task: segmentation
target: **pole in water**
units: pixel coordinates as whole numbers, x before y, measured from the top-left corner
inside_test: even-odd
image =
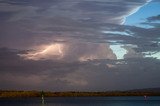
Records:
[[[145,95],[144,94],[144,99],[147,100],[147,96]]]
[[[42,104],[44,104],[44,94],[43,89],[41,93]]]

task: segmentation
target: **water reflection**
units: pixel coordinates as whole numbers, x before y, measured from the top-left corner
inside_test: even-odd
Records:
[[[0,99],[0,105],[3,106],[160,106],[160,97],[150,97],[146,100],[145,101],[144,97],[51,97],[49,98],[45,98],[45,103],[43,104],[42,105],[41,98],[10,98]]]

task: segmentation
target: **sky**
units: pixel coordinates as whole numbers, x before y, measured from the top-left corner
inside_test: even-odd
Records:
[[[160,0],[0,0],[0,89],[7,90],[36,90],[59,91],[103,91],[124,90],[148,88],[152,88],[159,87],[160,79],[160,10]]]

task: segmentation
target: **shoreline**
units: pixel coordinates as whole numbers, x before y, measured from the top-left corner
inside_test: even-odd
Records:
[[[160,96],[160,92],[153,92],[153,91],[151,92],[147,91],[149,92],[143,91],[145,92],[141,91],[114,91],[98,92],[80,92],[72,91],[60,92],[56,92],[44,91],[43,94],[44,92],[44,97],[103,97],[107,96],[105,97],[110,96]],[[1,90],[0,93],[0,98],[8,98],[23,97],[41,97],[41,91],[9,91]]]

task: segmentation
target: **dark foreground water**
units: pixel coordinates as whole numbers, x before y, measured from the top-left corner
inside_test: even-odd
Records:
[[[39,97],[35,98],[6,98],[0,99],[0,106],[160,106],[160,97],[146,97],[148,98],[140,97],[55,97],[45,98],[45,102],[43,105],[41,102],[41,98],[37,98]]]

